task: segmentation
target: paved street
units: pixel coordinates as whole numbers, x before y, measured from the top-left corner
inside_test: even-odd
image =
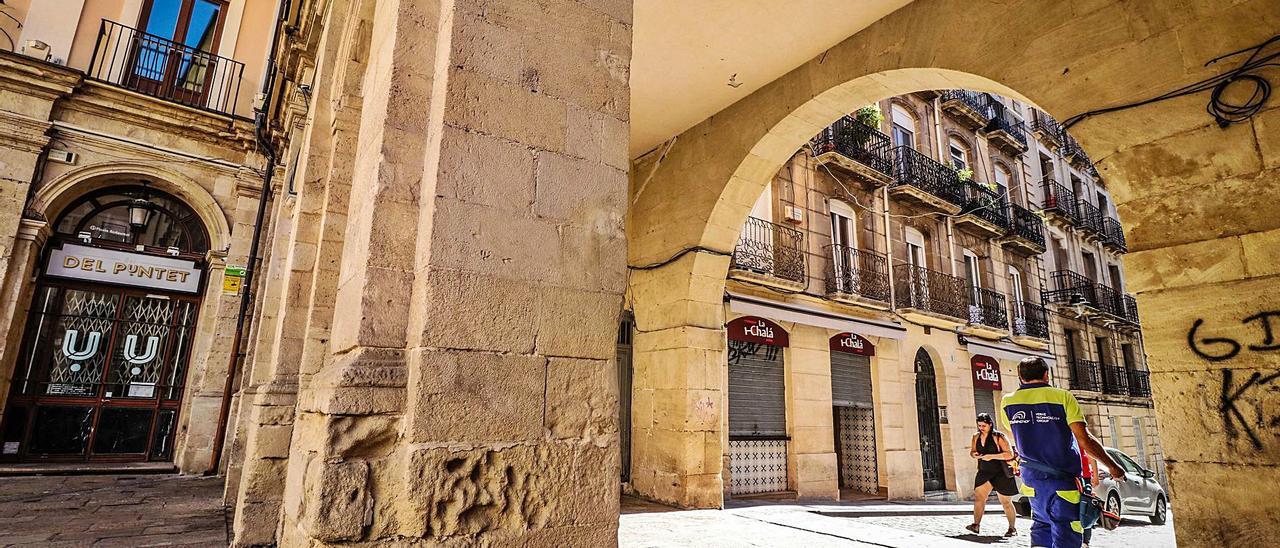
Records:
[[[971,535],[962,528],[970,522],[969,505],[952,503],[897,503],[871,502],[839,504],[797,504],[775,503],[735,507],[722,511],[666,511],[655,505],[625,504],[620,526],[620,547],[647,548],[687,546],[718,547],[743,547],[836,546],[892,548],[957,548],[984,545],[1019,547],[1029,546],[1030,519],[1018,519],[1019,535],[1011,539],[1001,538],[1007,524],[998,507],[990,506],[980,536]],[[1152,526],[1144,518],[1133,518],[1114,531],[1099,531],[1094,537],[1093,548],[1166,548],[1175,546],[1172,523],[1162,526]]]
[[[4,477],[0,480],[0,546],[81,547],[226,546],[226,522],[221,502],[222,478],[208,478],[168,475],[139,475],[135,476],[82,476]]]

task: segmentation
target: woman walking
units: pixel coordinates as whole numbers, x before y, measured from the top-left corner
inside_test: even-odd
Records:
[[[1003,537],[1013,537],[1016,533],[1016,515],[1011,498],[1018,492],[1012,469],[1008,462],[1014,458],[1011,446],[1006,436],[995,430],[992,418],[988,413],[982,413],[977,416],[978,432],[974,435],[971,444],[971,456],[978,460],[978,470],[975,477],[974,522],[965,528],[978,535],[987,499],[992,490],[995,490],[1008,520],[1009,526]]]

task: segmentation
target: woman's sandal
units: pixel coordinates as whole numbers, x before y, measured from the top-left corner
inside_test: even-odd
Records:
[[[965,529],[971,532],[975,535],[979,533],[980,527],[979,523],[974,523],[965,527]]]
[[[1015,528],[1011,527],[1005,532],[1004,537],[1006,538],[1016,536],[1017,532]]]

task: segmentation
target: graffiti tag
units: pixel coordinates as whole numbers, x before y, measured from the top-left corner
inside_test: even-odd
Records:
[[[1242,396],[1252,388],[1265,386],[1280,378],[1280,372],[1264,375],[1259,372],[1253,372],[1238,388],[1234,383],[1232,370],[1223,368],[1222,373],[1222,385],[1219,409],[1224,423],[1224,431],[1230,439],[1238,439],[1242,432],[1247,437],[1254,448],[1260,450],[1264,447],[1254,428],[1260,421],[1248,421],[1238,405]],[[1273,417],[1264,426],[1273,428],[1280,425],[1280,417]]]
[[[1209,337],[1198,339],[1196,335],[1200,327],[1206,322],[1202,319],[1195,319],[1187,335],[1187,341],[1190,348],[1195,354],[1210,362],[1219,362],[1228,360],[1237,356],[1246,346],[1235,339],[1223,337]],[[1271,318],[1280,318],[1280,311],[1265,311],[1245,318],[1241,321],[1242,325],[1254,323],[1258,324],[1262,331],[1262,337],[1261,344],[1247,344],[1247,349],[1254,352],[1266,352],[1280,350],[1280,342],[1277,342],[1271,322]]]
[[[729,365],[739,364],[742,359],[759,355],[762,350],[765,354],[761,359],[768,361],[776,359],[780,347],[758,343],[739,341],[729,341],[728,350],[728,361]]]

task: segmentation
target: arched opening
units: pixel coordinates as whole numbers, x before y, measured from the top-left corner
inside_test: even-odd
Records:
[[[935,369],[932,357],[927,350],[921,348],[916,351],[914,359],[916,410],[919,433],[919,447],[921,458],[924,492],[939,491],[946,489],[946,480],[942,436],[940,426],[940,412]]]
[[[44,249],[4,418],[4,461],[171,461],[204,283],[205,254],[209,249],[209,235],[195,211],[183,201],[143,183],[103,187],[74,199],[53,221],[53,233]]]

